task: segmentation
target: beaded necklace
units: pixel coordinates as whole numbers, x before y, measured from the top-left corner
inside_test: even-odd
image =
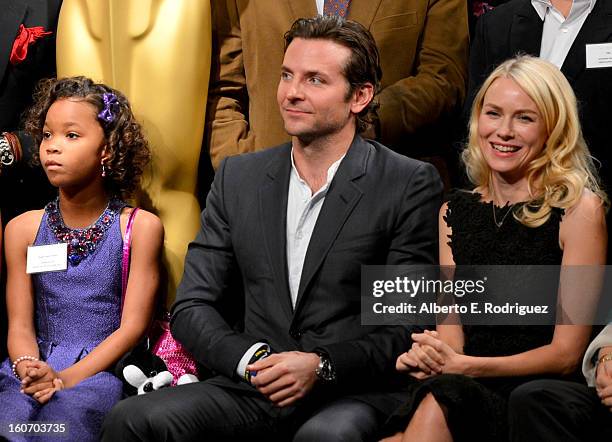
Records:
[[[77,266],[81,261],[94,252],[106,232],[113,222],[116,216],[126,204],[118,199],[111,199],[103,212],[94,224],[82,229],[70,229],[65,224],[59,208],[59,197],[56,200],[49,202],[45,208],[49,227],[59,242],[68,244],[68,262],[73,266]]]

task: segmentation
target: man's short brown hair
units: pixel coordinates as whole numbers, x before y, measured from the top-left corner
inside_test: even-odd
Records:
[[[285,52],[294,38],[329,40],[350,49],[351,53],[347,63],[343,68],[343,73],[349,84],[348,97],[358,88],[368,83],[373,84],[375,96],[379,91],[382,72],[380,65],[380,55],[374,39],[370,32],[363,26],[355,21],[347,20],[337,16],[324,16],[320,15],[313,18],[302,18],[295,21],[289,31],[285,33]],[[360,113],[356,115],[357,131],[362,132],[377,118],[376,111],[379,104],[373,99]]]

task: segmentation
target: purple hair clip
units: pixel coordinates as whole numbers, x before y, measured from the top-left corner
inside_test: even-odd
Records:
[[[115,114],[118,110],[119,103],[115,94],[113,93],[103,93],[104,108],[98,115],[99,119],[106,123],[111,123],[115,120],[116,116]]]

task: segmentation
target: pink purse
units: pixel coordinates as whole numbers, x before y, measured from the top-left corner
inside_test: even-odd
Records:
[[[193,357],[179,342],[175,340],[171,333],[169,320],[171,315],[164,311],[163,318],[154,320],[152,325],[147,334],[147,341],[155,343],[149,347],[152,353],[160,357],[165,363],[169,372],[173,375],[172,386],[176,385],[180,377],[187,374],[198,376],[197,365]],[[126,228],[125,239],[123,245],[122,268],[122,295],[121,306],[123,309],[123,304],[127,287],[129,271],[130,254],[132,225],[138,208],[134,208],[130,214]]]

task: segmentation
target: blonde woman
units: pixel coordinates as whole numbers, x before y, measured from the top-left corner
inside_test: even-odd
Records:
[[[574,94],[566,79],[554,65],[536,58],[521,56],[503,63],[489,76],[476,96],[471,114],[468,145],[462,156],[468,175],[475,187],[473,191],[455,192],[440,210],[440,261],[442,265],[510,265],[514,264],[569,265],[605,265],[607,237],[605,222],[606,196],[599,187],[592,160],[582,137]],[[447,441],[456,440],[503,440],[508,438],[507,399],[517,387],[533,379],[572,377],[577,371],[591,331],[589,326],[479,326],[439,325],[437,331],[413,335],[415,345],[397,359],[397,369],[418,379],[407,388],[407,400],[390,421],[390,429],[397,432],[389,440]]]

